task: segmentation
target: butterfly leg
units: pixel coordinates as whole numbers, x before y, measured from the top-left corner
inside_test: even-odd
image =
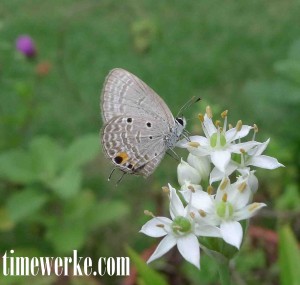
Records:
[[[108,180],[109,182],[116,168],[113,168],[108,178]]]
[[[123,177],[128,173],[124,172],[123,172],[121,176],[116,183],[116,186],[118,186],[118,184],[122,181]]]
[[[174,150],[170,148],[166,153],[174,159],[178,161],[180,161],[180,158]],[[169,152],[170,150],[170,154]]]
[[[189,142],[191,141],[189,137],[190,135],[190,133],[186,130],[184,130],[181,135],[182,136]]]

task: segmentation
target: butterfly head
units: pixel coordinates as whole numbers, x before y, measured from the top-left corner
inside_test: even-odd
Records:
[[[179,138],[185,128],[186,126],[186,119],[182,116],[178,117],[175,118],[176,126],[176,133]]]

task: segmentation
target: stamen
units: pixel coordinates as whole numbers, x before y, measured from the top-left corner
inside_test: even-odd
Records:
[[[255,123],[253,126],[253,128],[255,133],[259,132],[258,131],[258,127]]]
[[[206,109],[206,113],[209,119],[210,117],[210,120],[213,116],[212,111],[210,106],[207,106]]]
[[[221,113],[221,117],[224,119],[226,116],[227,118],[228,110],[226,110]]]
[[[220,189],[223,190],[227,187],[228,181],[228,180],[229,179],[225,178],[220,185]]]
[[[227,202],[227,193],[225,193],[222,198],[223,203],[224,202]]]
[[[163,228],[166,226],[162,224],[157,224],[156,227]]]
[[[207,193],[210,195],[212,195],[214,191],[214,189],[210,184],[207,188]]]
[[[194,212],[190,212],[189,214],[192,219],[196,218],[195,217],[195,213]]]
[[[207,214],[206,213],[204,210],[201,209],[198,211],[201,217],[206,217]]]
[[[167,186],[163,186],[162,189],[163,193],[165,193],[169,194],[170,192],[169,188]]]
[[[203,123],[204,121],[204,115],[200,113],[198,115],[199,120]]]
[[[216,120],[215,122],[215,126],[218,127],[220,127],[221,123],[221,121],[220,120]]]
[[[242,148],[241,147],[240,151],[243,155],[244,154],[247,152]]]
[[[242,182],[238,187],[238,189],[241,193],[245,191],[243,190],[245,190],[247,186],[246,182]]]
[[[250,212],[251,212],[258,208],[259,207],[259,203],[254,203],[248,206],[249,213]]]
[[[239,120],[236,125],[236,131],[239,132],[241,130],[242,126],[242,122],[243,121]]]
[[[144,214],[148,216],[150,216],[154,218],[155,217],[153,213],[152,212],[148,210],[144,210]]]
[[[182,227],[177,225],[173,225],[172,228],[176,230],[180,230],[178,231],[182,230]]]
[[[232,123],[231,125],[230,123],[228,126],[229,129],[232,129],[233,127]]]
[[[190,184],[187,188],[193,193],[195,193],[195,188],[191,185]]]
[[[189,142],[188,145],[192,147],[196,148],[200,146],[200,143],[196,142]]]
[[[258,131],[258,127],[255,123],[253,126],[253,130],[254,130],[252,141],[253,140],[254,142],[256,134]]]

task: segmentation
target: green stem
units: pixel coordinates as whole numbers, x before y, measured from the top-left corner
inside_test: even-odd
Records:
[[[224,285],[230,285],[231,283],[231,277],[229,264],[229,260],[225,258],[222,260],[218,260],[218,270],[220,278],[221,284]]]
[[[216,251],[210,250],[204,246],[202,244],[201,247],[205,253],[215,260],[215,261],[218,265],[218,270],[220,278],[221,283],[219,284],[224,285],[231,285],[231,275],[229,263],[230,260],[220,253]]]

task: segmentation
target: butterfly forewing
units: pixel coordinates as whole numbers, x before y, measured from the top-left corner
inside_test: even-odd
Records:
[[[174,126],[174,118],[168,107],[162,99],[147,85],[141,80],[134,75],[124,69],[116,68],[111,71],[106,78],[101,98],[102,114],[104,122],[108,122],[113,117],[126,114],[127,115],[143,116],[147,114],[153,118],[157,118],[169,125]]]

